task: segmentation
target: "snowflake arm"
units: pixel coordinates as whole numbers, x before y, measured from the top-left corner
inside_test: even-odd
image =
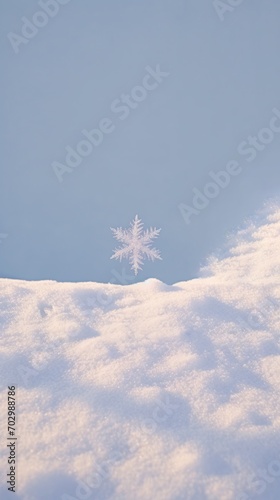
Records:
[[[148,231],[148,229],[144,231],[144,233],[141,239],[142,244],[145,245],[149,245],[153,239],[157,238],[161,230],[162,229],[150,228]]]
[[[142,251],[146,256],[149,260],[153,261],[156,259],[162,260],[159,250],[152,248],[144,247]]]
[[[140,253],[133,252],[130,257],[129,259],[130,265],[131,263],[131,268],[134,272],[135,276],[136,275],[138,274],[138,270],[142,270],[143,260],[143,259],[140,254]]]
[[[112,231],[116,240],[121,242],[124,243],[128,243],[129,245],[130,240],[130,236],[129,231],[125,230],[124,230],[121,228],[115,228],[117,229],[111,228]]]
[[[117,248],[115,249],[113,254],[111,257],[111,259],[119,259],[120,261],[121,262],[123,258],[128,258],[130,253],[129,247],[124,247],[126,248]]]

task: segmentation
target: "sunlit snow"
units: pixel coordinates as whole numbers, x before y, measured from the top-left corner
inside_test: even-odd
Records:
[[[266,218],[250,224],[231,238],[229,246],[221,257],[211,257],[207,268],[202,270],[199,278],[170,286],[154,279],[127,286],[93,283],[59,283],[52,281],[31,282],[1,279],[1,403],[5,408],[7,384],[17,386],[18,436],[18,491],[12,498],[24,500],[74,499],[195,500],[244,500],[248,498],[278,499],[280,489],[280,315],[280,282],[279,277],[280,209],[267,211]],[[2,474],[1,498],[7,499],[5,469]],[[5,440],[1,440],[1,458],[7,455]],[[6,436],[6,422],[1,418],[1,435]]]

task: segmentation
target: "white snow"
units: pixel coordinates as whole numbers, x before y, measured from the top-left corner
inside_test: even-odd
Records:
[[[229,243],[231,248],[221,257],[212,257],[198,279],[169,286],[155,279],[127,286],[93,283],[59,283],[52,281],[30,282],[1,278],[1,408],[6,408],[7,385],[16,385],[17,417],[17,494],[8,493],[6,483],[6,419],[1,417],[1,498],[19,498],[23,500],[89,499],[140,500],[244,500],[248,498],[278,499],[280,490],[280,352],[279,330],[280,282],[279,278],[280,208],[267,213],[267,218],[240,231]]]

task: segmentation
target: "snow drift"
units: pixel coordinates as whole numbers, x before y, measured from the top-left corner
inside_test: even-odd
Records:
[[[17,433],[17,490],[13,497],[24,500],[87,499],[225,500],[255,498],[278,499],[280,488],[280,351],[279,330],[280,282],[279,278],[280,208],[274,208],[261,223],[249,225],[235,236],[230,248],[222,258],[212,258],[199,279],[168,286],[154,279],[128,286],[93,283],[28,282],[1,278],[1,407],[5,412],[8,385],[16,385]],[[1,418],[1,498],[11,498],[6,485],[7,470],[6,419]]]

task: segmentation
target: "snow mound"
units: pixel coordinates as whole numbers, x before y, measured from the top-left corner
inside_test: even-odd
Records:
[[[1,369],[1,408],[7,408],[7,386],[16,385],[17,431],[17,489],[12,498],[26,500],[84,499],[139,500],[243,500],[254,497],[277,500],[280,492],[280,279],[280,208],[268,214],[266,220],[239,232],[227,256],[221,259],[211,259],[201,278],[168,286],[155,279],[127,286],[93,283],[28,282],[0,279]],[[1,498],[11,498],[11,493],[7,492],[7,424],[4,417],[1,421]]]

